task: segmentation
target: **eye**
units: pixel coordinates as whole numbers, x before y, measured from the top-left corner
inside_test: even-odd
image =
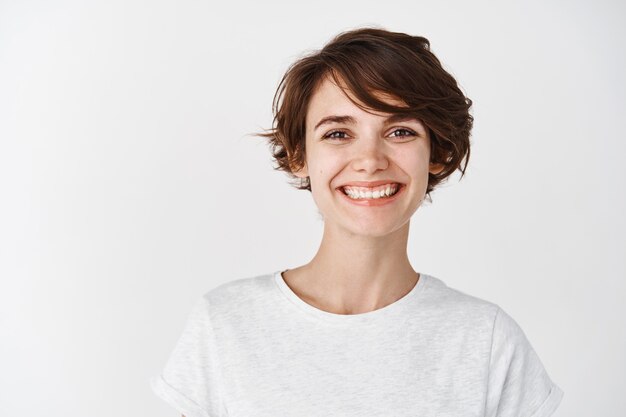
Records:
[[[342,140],[347,138],[344,137],[332,136],[336,134],[341,134],[345,135],[346,132],[337,130],[333,131],[332,131],[323,136],[324,139],[337,139]]]
[[[407,137],[416,136],[416,133],[413,131],[408,129],[402,128],[401,128],[394,130],[393,134],[394,133],[399,132],[406,132],[406,134],[402,135],[395,135],[395,137]]]

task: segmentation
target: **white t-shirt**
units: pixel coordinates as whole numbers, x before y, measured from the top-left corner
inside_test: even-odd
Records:
[[[368,313],[348,315],[330,313],[312,306],[297,296],[285,282],[280,271],[227,282],[205,293],[193,308],[183,332],[160,375],[150,380],[154,392],[187,417],[318,417],[376,417],[448,417],[548,417],[556,410],[564,393],[551,379],[519,325],[497,305],[449,287],[440,279],[423,273],[411,291],[394,303]]]

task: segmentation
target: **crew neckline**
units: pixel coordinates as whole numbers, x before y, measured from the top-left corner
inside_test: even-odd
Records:
[[[409,292],[399,299],[392,303],[378,309],[364,313],[352,314],[341,314],[329,312],[318,308],[306,302],[302,299],[288,286],[283,277],[282,273],[290,269],[280,270],[273,273],[273,279],[281,293],[293,304],[301,310],[310,315],[327,322],[338,323],[361,323],[376,320],[397,312],[404,308],[421,294],[431,278],[428,274],[419,272],[419,278],[417,282]]]

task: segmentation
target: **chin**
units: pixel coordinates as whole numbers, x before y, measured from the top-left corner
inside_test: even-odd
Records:
[[[362,237],[379,238],[385,237],[398,232],[404,229],[408,229],[410,222],[409,218],[405,222],[393,224],[389,223],[385,224],[379,223],[374,228],[371,221],[365,221],[356,224],[352,223],[347,228],[352,234],[362,236]]]

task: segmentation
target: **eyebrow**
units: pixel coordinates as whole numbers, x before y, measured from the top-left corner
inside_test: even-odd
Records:
[[[315,125],[314,130],[316,130],[323,125],[335,123],[339,123],[356,124],[356,121],[354,117],[346,115],[341,116],[337,115],[332,115],[323,118]],[[408,113],[396,113],[398,114],[393,114],[386,119],[385,125],[403,121],[407,121],[422,122],[412,114]]]

